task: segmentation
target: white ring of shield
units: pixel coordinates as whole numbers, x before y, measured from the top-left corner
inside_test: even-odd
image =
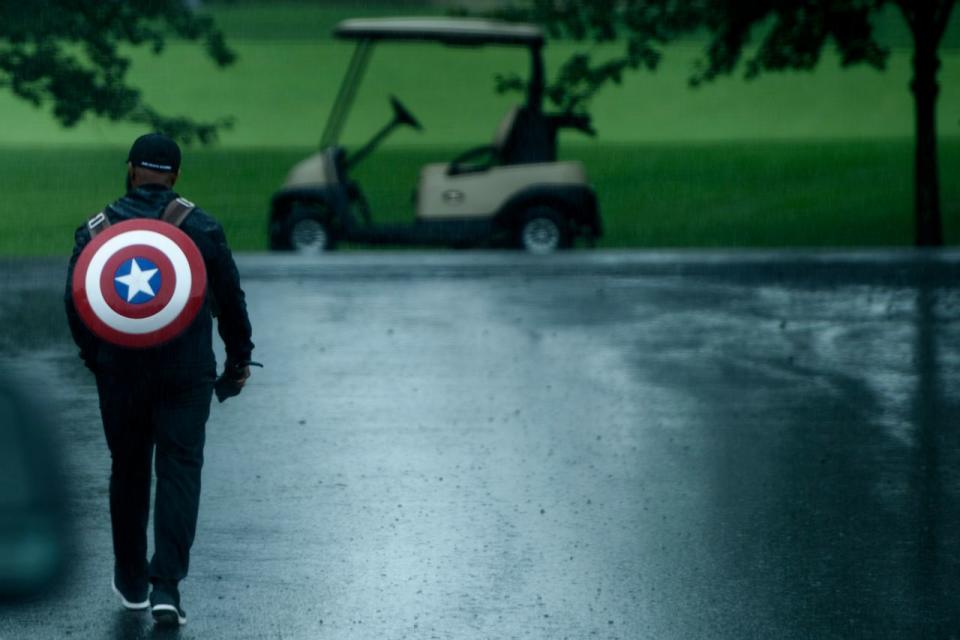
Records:
[[[187,258],[180,247],[172,240],[158,232],[143,230],[136,230],[122,233],[104,243],[92,258],[85,277],[85,290],[91,308],[95,315],[107,325],[113,329],[123,333],[140,335],[159,330],[173,322],[184,308],[189,299],[192,282],[192,276]],[[153,315],[143,318],[132,318],[121,315],[107,305],[100,287],[101,274],[106,263],[115,252],[132,245],[145,245],[153,247],[162,252],[170,261],[173,267],[176,282],[172,297],[165,307]]]

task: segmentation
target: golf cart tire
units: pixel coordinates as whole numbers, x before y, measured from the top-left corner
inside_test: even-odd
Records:
[[[516,233],[516,246],[528,253],[539,255],[551,254],[557,251],[571,248],[573,244],[573,235],[570,222],[566,216],[556,209],[547,205],[536,205],[527,208],[520,217]]]
[[[289,215],[284,226],[284,243],[287,249],[300,253],[311,254],[317,254],[336,250],[336,239],[329,221],[324,219],[315,211],[308,209],[302,209],[293,212]]]

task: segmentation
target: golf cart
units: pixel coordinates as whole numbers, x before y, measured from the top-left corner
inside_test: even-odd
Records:
[[[602,233],[596,199],[581,162],[556,160],[557,134],[564,127],[594,135],[587,116],[568,114],[545,114],[542,110],[544,83],[542,31],[537,26],[460,18],[387,18],[343,20],[335,29],[334,37],[358,42],[327,123],[319,151],[293,167],[281,189],[272,197],[269,228],[271,249],[316,252],[333,249],[339,241],[377,244],[517,247],[535,254],[571,247],[578,236],[593,241]],[[418,120],[395,96],[390,98],[394,117],[361,148],[348,153],[337,143],[374,44],[381,41],[425,41],[460,46],[498,45],[524,47],[530,51],[532,69],[525,104],[510,109],[498,126],[492,144],[469,149],[448,163],[428,164],[422,168],[416,195],[416,218],[412,224],[376,225],[359,185],[350,178],[351,171],[370,154],[398,127],[422,128]]]

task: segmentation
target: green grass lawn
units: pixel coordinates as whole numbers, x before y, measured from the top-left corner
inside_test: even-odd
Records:
[[[770,74],[750,83],[735,75],[693,90],[686,83],[703,43],[687,39],[668,48],[657,73],[639,72],[598,95],[591,108],[602,142],[700,142],[734,140],[887,138],[912,135],[913,107],[908,89],[911,50],[895,46],[884,74],[863,66],[843,70],[830,49],[814,73]],[[383,13],[383,7],[267,3],[219,7],[215,10],[240,58],[234,66],[222,71],[206,59],[200,47],[173,41],[159,58],[135,49],[130,77],[151,102],[168,112],[204,118],[235,117],[235,128],[222,136],[223,147],[300,147],[317,143],[354,45],[329,39],[331,26],[345,16]],[[520,95],[494,95],[494,74],[527,71],[528,59],[524,50],[501,47],[451,48],[436,44],[393,43],[377,47],[348,122],[343,142],[356,145],[389,118],[388,94],[399,96],[424,123],[425,132],[400,131],[396,143],[409,146],[470,145],[489,140],[505,108],[521,100]],[[126,145],[140,129],[89,119],[69,131],[56,125],[46,109],[35,109],[4,91],[0,93],[0,145]],[[942,136],[960,136],[960,37],[950,36],[942,52],[939,128]],[[553,41],[545,48],[548,74],[581,45]],[[898,45],[904,39],[891,18],[889,40]],[[595,49],[601,58],[610,51],[610,46]]]
[[[583,159],[599,194],[606,227],[605,246],[820,246],[909,245],[912,240],[912,103],[908,90],[910,53],[899,17],[889,13],[880,28],[894,48],[885,74],[865,68],[841,69],[830,51],[814,73],[773,74],[749,83],[735,76],[693,91],[685,82],[702,44],[693,38],[670,47],[657,73],[637,73],[599,95],[591,107],[600,136],[592,141],[574,132],[562,136],[562,155]],[[329,39],[331,26],[346,16],[382,15],[387,10],[376,4],[265,3],[219,6],[213,10],[240,57],[230,70],[216,70],[197,47],[173,41],[160,58],[135,50],[131,79],[161,109],[207,119],[232,114],[237,123],[216,148],[187,150],[181,190],[224,220],[234,246],[241,249],[264,249],[267,202],[290,166],[316,145],[353,46]],[[468,49],[401,44],[376,51],[344,133],[343,144],[355,147],[389,118],[388,95],[397,94],[426,126],[423,133],[402,129],[358,174],[381,220],[410,219],[410,197],[421,164],[450,158],[459,151],[489,141],[503,112],[520,97],[493,94],[494,73],[527,70],[524,52],[501,48]],[[89,119],[69,131],[59,127],[50,116],[0,91],[0,175],[4,176],[7,215],[0,217],[0,254],[64,254],[70,246],[70,230],[121,191],[124,153],[139,128]],[[948,242],[960,244],[960,199],[954,179],[960,164],[960,12],[956,12],[942,55],[939,119],[944,215]],[[554,69],[578,44],[554,41],[547,48],[547,69]],[[436,9],[412,8],[406,13],[433,13]]]
[[[762,247],[795,246],[832,247],[910,245],[912,240],[911,142],[907,140],[880,141],[828,141],[799,143],[603,144],[570,147],[565,155],[585,161],[598,192],[606,231],[601,247]],[[122,191],[124,148],[64,149],[0,149],[0,169],[7,178],[7,214],[0,218],[0,255],[67,255],[75,227]],[[268,200],[290,166],[310,149],[214,149],[188,151],[180,191],[222,219],[233,247],[240,250],[265,250]],[[421,164],[451,158],[458,148],[393,147],[372,158],[358,172],[379,221],[412,220],[411,195]],[[945,226],[948,243],[960,244],[960,189],[954,180],[943,181]],[[960,141],[948,140],[941,147],[942,174],[955,176],[960,168]]]

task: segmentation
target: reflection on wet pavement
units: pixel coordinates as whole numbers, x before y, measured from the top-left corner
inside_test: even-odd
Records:
[[[184,601],[191,620],[179,638],[441,637],[446,638],[949,638],[960,630],[956,593],[960,590],[960,396],[960,258],[951,254],[934,261],[912,255],[799,258],[795,255],[651,257],[581,254],[550,263],[508,256],[338,256],[310,263],[257,255],[242,263],[262,369],[241,397],[215,407],[210,421],[199,532]],[[62,599],[0,612],[0,638],[155,638],[146,616],[118,612],[109,590],[110,561],[106,495],[107,461],[91,378],[74,360],[65,329],[50,320],[61,290],[56,268],[36,269],[32,286],[7,287],[0,308],[0,364],[45,391],[60,409],[76,518],[84,534],[73,580]]]

